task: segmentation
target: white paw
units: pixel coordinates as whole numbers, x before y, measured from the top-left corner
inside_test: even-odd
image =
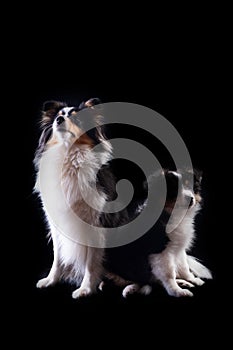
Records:
[[[152,291],[152,287],[149,285],[144,285],[144,286],[140,288],[139,293],[145,295],[149,295]]]
[[[205,282],[201,279],[197,277],[195,277],[194,280],[190,281],[193,283],[198,286],[202,286]]]
[[[55,282],[54,280],[48,277],[41,279],[37,282],[36,287],[39,288],[45,288],[49,286],[52,286]]]
[[[101,281],[98,287],[98,289],[102,292],[104,287],[106,283],[103,281]]]
[[[126,286],[123,290],[122,294],[125,299],[128,295],[136,293],[139,289],[139,286],[136,284],[131,284],[127,286]]]
[[[177,284],[181,285],[179,286],[187,287],[191,288],[195,286],[191,283],[183,279],[176,279]]]
[[[193,295],[193,293],[187,289],[182,289],[175,291],[174,297],[175,296],[176,297],[192,297]]]
[[[94,292],[90,289],[92,288],[86,287],[81,287],[77,289],[72,293],[72,297],[75,299],[82,297],[85,297],[92,294]]]

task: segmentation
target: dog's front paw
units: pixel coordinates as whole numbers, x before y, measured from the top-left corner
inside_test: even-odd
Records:
[[[72,297],[75,299],[82,297],[85,297],[94,293],[93,292],[91,289],[92,288],[87,287],[81,287],[77,289],[72,293]]]
[[[201,278],[195,277],[191,282],[198,286],[201,286],[205,283]]]
[[[176,293],[172,294],[176,297],[193,297],[193,293],[187,289],[181,289],[181,288],[178,290],[174,292]]]
[[[48,277],[41,279],[37,282],[36,287],[39,288],[45,288],[49,286],[52,286],[55,282],[54,280]]]
[[[177,284],[178,284],[183,287],[187,287],[192,288],[195,286],[193,284],[183,279],[176,279]]]
[[[125,299],[128,295],[136,293],[139,289],[139,285],[135,284],[129,284],[131,285],[127,285],[123,290],[122,294]]]

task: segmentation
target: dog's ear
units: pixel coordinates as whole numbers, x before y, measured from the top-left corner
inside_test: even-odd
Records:
[[[96,105],[101,104],[101,100],[98,98],[90,98],[89,100],[85,101],[84,101],[79,105],[79,109],[81,110],[85,108],[92,107],[92,108]]]
[[[52,133],[52,126],[47,126],[43,131],[40,137],[39,142],[39,148],[44,148],[45,145],[49,139]]]
[[[58,112],[63,108],[67,106],[67,104],[63,102],[50,100],[52,101],[47,101],[43,104],[42,113],[42,126],[45,126],[51,124],[53,121]]]
[[[52,125],[48,125],[46,128],[45,126],[42,132],[40,137],[38,146],[35,154],[34,163],[36,167],[38,167],[39,161],[47,143],[52,134]]]

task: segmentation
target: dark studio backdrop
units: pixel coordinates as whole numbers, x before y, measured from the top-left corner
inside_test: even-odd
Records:
[[[72,325],[87,332],[86,324],[91,331],[99,327],[104,332],[106,327],[121,337],[125,334],[136,338],[135,331],[129,331],[129,325],[136,325],[139,332],[144,327],[149,330],[154,325],[160,322],[167,330],[180,325],[193,334],[194,330],[188,327],[193,323],[200,336],[204,335],[206,323],[214,330],[216,315],[221,308],[222,297],[220,293],[220,283],[221,273],[218,261],[219,257],[218,249],[219,209],[216,205],[219,194],[217,186],[216,159],[218,147],[218,132],[217,117],[220,113],[218,77],[218,70],[212,71],[217,62],[213,60],[213,40],[204,33],[196,35],[191,29],[188,40],[182,36],[182,31],[173,36],[171,32],[158,50],[139,39],[130,43],[132,50],[126,54],[125,46],[118,45],[107,48],[100,44],[84,45],[73,43],[67,53],[65,42],[56,43],[52,41],[56,33],[38,38],[25,56],[17,82],[24,80],[24,92],[21,100],[24,107],[24,120],[22,141],[24,149],[23,177],[22,182],[24,208],[20,208],[22,213],[24,236],[23,255],[20,259],[20,271],[24,271],[26,279],[21,287],[22,297],[17,318],[24,312],[29,325],[40,333],[53,322],[57,322],[61,328],[70,326],[71,319],[76,321]],[[35,289],[36,282],[48,272],[52,262],[52,245],[47,240],[43,215],[38,199],[32,193],[35,177],[35,173],[32,162],[39,137],[38,122],[43,101],[52,99],[65,101],[71,104],[77,104],[91,97],[99,97],[102,102],[128,102],[135,103],[151,108],[169,120],[181,135],[190,153],[194,165],[203,170],[203,208],[197,219],[197,239],[192,251],[213,273],[213,281],[207,281],[204,286],[195,288],[193,298],[184,298],[178,299],[167,296],[165,292],[159,288],[147,297],[135,295],[126,300],[121,297],[121,289],[108,287],[105,292],[80,300],[72,300],[71,294],[74,287],[67,285],[60,285],[43,290]],[[116,136],[136,139],[129,127],[118,127]],[[154,141],[140,131],[136,136],[141,143],[153,149]],[[198,322],[192,322],[194,317],[198,317]],[[115,320],[120,317],[120,324]],[[114,323],[114,331],[110,329]]]

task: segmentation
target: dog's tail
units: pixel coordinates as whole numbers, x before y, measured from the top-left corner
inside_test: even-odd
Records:
[[[198,277],[208,279],[213,279],[211,271],[198,261],[199,260],[194,257],[189,255],[187,256],[188,264],[189,266],[191,271]]]

